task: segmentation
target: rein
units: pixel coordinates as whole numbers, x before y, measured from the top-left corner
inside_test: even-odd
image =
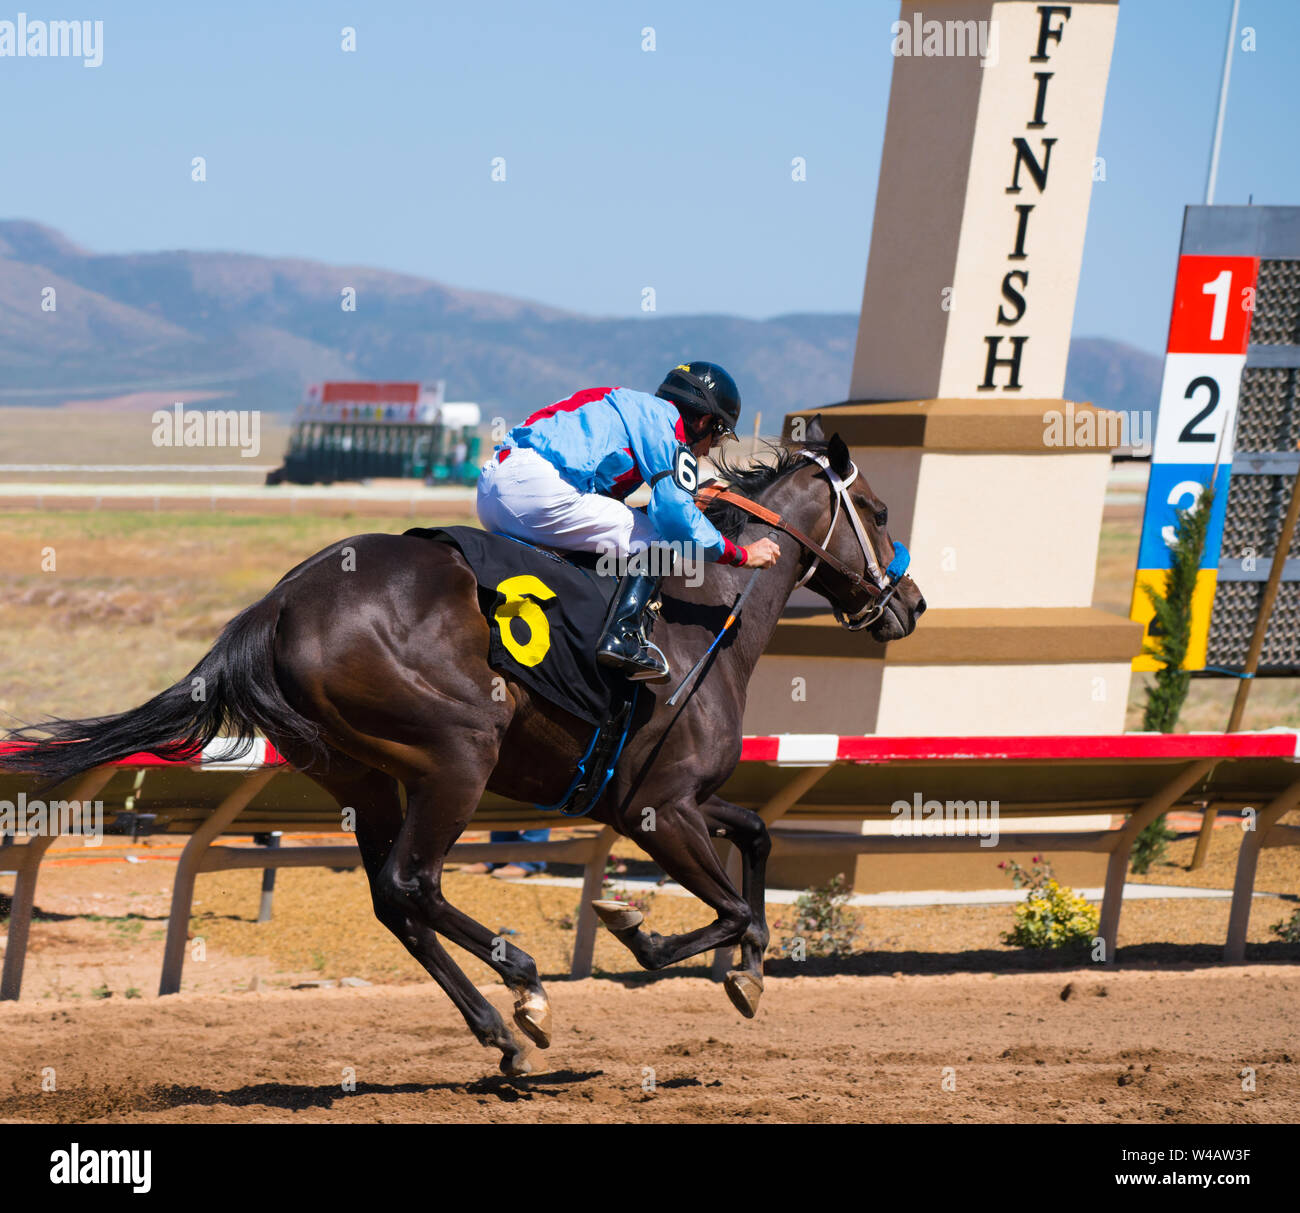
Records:
[[[701,509],[715,501],[722,501],[736,506],[746,513],[788,534],[815,558],[795,586],[801,587],[810,580],[819,563],[823,563],[848,582],[851,587],[875,600],[847,617],[834,607],[837,619],[851,630],[858,630],[877,622],[895,591],[910,562],[910,554],[901,543],[895,543],[896,557],[883,572],[872,543],[848,495],[848,489],[857,478],[858,470],[854,464],[847,479],[842,479],[834,472],[825,456],[805,450],[799,453],[820,466],[834,490],[834,513],[825,538],[821,545],[775,512],[714,482],[700,487],[695,497]],[[826,549],[840,515],[841,505],[849,519],[863,554],[870,579],[855,571]]]

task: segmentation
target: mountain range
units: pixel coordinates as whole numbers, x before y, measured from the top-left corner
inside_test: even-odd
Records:
[[[724,315],[592,317],[509,296],[464,290],[398,272],[222,252],[173,251],[104,255],[85,250],[49,227],[25,220],[0,221],[0,405],[61,405],[160,392],[234,408],[286,411],[298,403],[307,382],[340,379],[447,380],[449,398],[477,400],[487,415],[515,420],[582,385],[620,383],[652,389],[667,368],[683,358],[705,357],[726,365],[744,386],[747,413],[758,409],[774,421],[790,409],[842,401],[846,397],[858,319],[855,313],[795,314],[757,320]],[[1084,338],[1072,341],[1065,396],[1123,410],[1157,408],[1162,362],[1157,356],[1112,340]],[[357,292],[354,312],[339,306],[346,286]]]

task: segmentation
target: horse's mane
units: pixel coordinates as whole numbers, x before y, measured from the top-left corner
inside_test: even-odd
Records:
[[[766,443],[767,448],[776,457],[771,461],[750,460],[742,464],[734,463],[721,454],[711,457],[721,483],[740,494],[749,497],[756,495],[780,479],[808,465],[798,452],[804,449],[825,454],[825,443],[805,442],[796,447]],[[736,541],[743,527],[753,521],[752,517],[738,507],[725,502],[715,501],[705,508],[705,515],[726,538]]]

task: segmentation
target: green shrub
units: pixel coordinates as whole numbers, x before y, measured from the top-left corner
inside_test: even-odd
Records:
[[[1190,685],[1190,673],[1183,668],[1192,638],[1192,602],[1214,502],[1214,488],[1206,485],[1192,510],[1178,510],[1170,567],[1166,573],[1162,592],[1149,585],[1143,587],[1154,613],[1147,630],[1151,641],[1142,650],[1159,663],[1153,682],[1147,686],[1143,723],[1144,731],[1168,733],[1174,731]]]
[[[1013,929],[1003,936],[1003,943],[1026,948],[1065,948],[1089,944],[1100,929],[1098,908],[1058,882],[1050,863],[1035,855],[1032,867],[1027,870],[1012,859],[998,865],[1010,873],[1014,888],[1028,888],[1027,899],[1015,907]]]
[[[1214,501],[1213,485],[1204,488],[1192,510],[1178,510],[1170,567],[1165,575],[1163,593],[1148,584],[1143,587],[1154,613],[1147,632],[1151,639],[1142,651],[1160,663],[1152,682],[1146,686],[1143,731],[1169,733],[1174,732],[1190,686],[1190,673],[1183,668],[1192,637],[1192,603]],[[1148,824],[1138,835],[1132,853],[1131,872],[1146,875],[1152,864],[1163,860],[1175,834],[1161,818]]]
[[[1294,943],[1300,943],[1300,909],[1297,909],[1289,920],[1277,922],[1270,927],[1271,931],[1287,942]]]
[[[1159,817],[1141,830],[1135,839],[1130,859],[1130,869],[1133,874],[1145,875],[1154,863],[1162,862],[1167,854],[1169,842],[1177,837],[1176,831],[1169,827],[1164,817]]]
[[[845,876],[842,872],[823,885],[811,887],[800,894],[794,906],[794,916],[788,923],[780,919],[773,924],[778,929],[788,929],[791,933],[782,940],[779,951],[783,956],[836,957],[851,954],[860,935],[857,919],[847,904],[852,891]]]

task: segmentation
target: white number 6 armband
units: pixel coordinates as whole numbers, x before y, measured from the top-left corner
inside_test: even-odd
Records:
[[[685,491],[692,494],[696,491],[698,484],[698,463],[691,451],[685,447],[681,447],[675,457],[673,471],[673,480]]]
[[[649,484],[652,489],[664,478],[671,476],[676,484],[685,491],[693,495],[698,488],[698,462],[688,447],[679,447],[675,456],[672,469],[659,472],[650,479]]]

